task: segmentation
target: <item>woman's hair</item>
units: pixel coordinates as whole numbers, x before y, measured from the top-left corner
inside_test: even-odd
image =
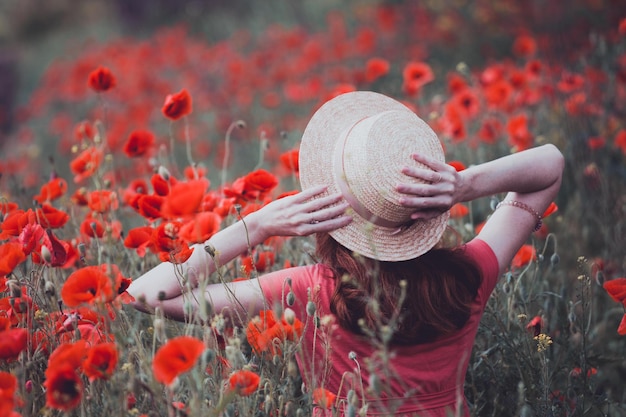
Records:
[[[317,233],[317,254],[320,261],[331,269],[336,285],[331,300],[331,311],[337,318],[341,326],[359,334],[369,335],[373,333],[380,340],[386,340],[380,330],[384,328],[394,330],[390,342],[399,345],[411,345],[431,342],[440,337],[450,334],[464,326],[470,317],[472,307],[482,280],[478,267],[472,259],[467,256],[462,248],[450,249],[433,249],[415,259],[398,262],[385,262],[357,256],[337,242],[328,233]],[[402,291],[407,291],[404,300],[399,306]]]

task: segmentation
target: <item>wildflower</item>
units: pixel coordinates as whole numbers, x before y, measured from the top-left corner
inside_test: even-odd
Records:
[[[281,320],[277,321],[272,310],[262,310],[256,318],[249,321],[246,331],[246,335],[248,342],[257,354],[267,353],[273,356],[281,353],[280,344],[286,341],[296,341],[302,334],[304,327],[303,323],[294,316],[288,320],[283,316]],[[288,323],[292,320],[292,324]]]
[[[0,331],[0,360],[5,360],[5,361],[18,359],[19,354],[27,347],[28,334],[28,330],[24,328],[9,328],[4,330]],[[7,324],[11,324],[9,320],[6,320]]]
[[[26,255],[23,251],[21,244],[16,242],[8,242],[0,245],[0,276],[8,275],[21,263],[26,260]]]
[[[178,182],[172,186],[161,207],[161,212],[164,217],[170,219],[191,215],[198,211],[206,190],[209,184],[207,179],[200,179],[183,182]]]
[[[110,342],[108,343],[101,343],[93,346],[88,349],[86,357],[82,364],[82,368],[86,376],[92,381],[99,379],[108,379],[112,374],[118,362],[117,344]]]
[[[518,251],[514,257],[511,263],[511,268],[521,268],[525,266],[536,259],[536,253],[535,248],[531,245],[525,243]]]
[[[537,343],[537,351],[539,352],[543,352],[547,350],[549,346],[553,343],[551,337],[548,335],[541,333],[539,334],[533,338]]]
[[[182,89],[180,92],[167,95],[161,112],[168,118],[174,121],[192,113],[192,97],[186,89]]]
[[[153,147],[155,140],[154,134],[147,130],[134,130],[129,136],[123,147],[124,152],[128,157],[133,158],[142,156],[146,154]]]
[[[254,393],[258,388],[260,381],[260,376],[252,371],[244,370],[239,370],[231,374],[228,380],[229,388],[233,391],[242,396],[248,396]]]
[[[68,188],[67,183],[64,179],[57,177],[58,178],[53,178],[47,183],[41,186],[39,194],[32,198],[39,203],[42,204],[45,202],[50,202],[60,197],[66,193]]]
[[[522,114],[522,115],[515,116],[510,119],[507,124],[507,131],[509,135],[509,143],[515,147],[517,151],[521,151],[530,148],[533,141],[533,137],[528,128],[528,123],[527,116]]]
[[[452,99],[450,103],[459,113],[463,117],[467,119],[473,118],[478,114],[480,110],[480,106],[477,94],[469,88],[466,88],[455,94]]]
[[[69,411],[77,407],[80,403],[82,398],[83,384],[81,378],[75,369],[69,365],[58,367],[46,370],[46,380],[43,385],[46,389],[46,405],[51,408],[65,411]]]
[[[6,416],[10,416],[15,404],[15,393],[17,386],[17,378],[13,374],[6,372],[0,372],[0,415]]]
[[[157,252],[160,259],[164,262],[181,263],[186,261],[191,255],[194,249],[189,247],[183,240],[179,238],[179,231],[182,224],[174,221],[161,223],[152,233],[151,243],[153,250]]]
[[[431,68],[428,64],[421,62],[410,62],[403,68],[403,83],[402,87],[405,94],[412,96],[416,95],[424,85],[431,82],[435,79],[434,74]]]
[[[626,129],[621,129],[616,135],[614,139],[614,145],[616,148],[620,149],[623,154],[626,155]]]
[[[313,401],[317,406],[325,409],[329,409],[333,407],[333,405],[336,401],[337,395],[324,388],[319,387],[314,389],[313,394]]]
[[[536,316],[526,325],[526,329],[533,332],[534,336],[535,337],[539,336],[543,327],[543,320],[540,316]]]
[[[466,205],[459,203],[455,203],[450,209],[450,216],[453,218],[461,218],[469,214],[469,209]]]
[[[195,243],[203,243],[220,230],[221,221],[221,217],[217,214],[208,210],[207,212],[202,212],[196,215],[191,219],[182,225],[179,232],[179,237],[190,244]]]
[[[558,207],[555,202],[551,202],[549,206],[547,208],[542,215],[542,218],[545,218],[558,211]]]
[[[180,336],[169,340],[169,341],[158,349],[154,357],[152,366],[154,374],[156,380],[164,384],[169,385],[181,374],[188,371],[193,367],[205,348],[204,344],[202,341],[190,336]]]
[[[75,183],[80,183],[85,179],[91,177],[97,170],[102,162],[103,156],[102,151],[94,147],[89,147],[75,157],[70,163],[70,168],[73,174],[75,175],[74,180]]]
[[[537,48],[537,44],[534,38],[528,35],[523,34],[517,37],[513,44],[513,51],[516,56],[525,58],[533,56],[536,52]]]
[[[61,296],[65,304],[70,307],[74,307],[84,304],[92,304],[100,302],[111,302],[115,296],[119,294],[122,287],[127,284],[127,278],[124,278],[116,265],[112,264],[103,264],[101,265],[84,267],[74,272],[68,277],[61,290]]]
[[[293,173],[297,175],[299,172],[299,149],[294,149],[289,151],[282,153],[279,157],[281,164],[289,173]]]
[[[100,66],[95,70],[90,73],[88,79],[88,86],[92,88],[95,92],[101,92],[106,91],[116,86],[116,79],[112,72],[108,68]]]
[[[268,193],[274,189],[278,184],[278,180],[275,175],[263,169],[259,169],[248,174],[244,178],[244,192],[253,193],[258,193],[258,198],[262,200],[264,194]]]
[[[259,272],[264,272],[274,265],[275,259],[275,255],[273,251],[257,251],[251,256],[247,256],[242,259],[242,267],[244,272],[249,275],[255,268]]]
[[[454,160],[456,161],[449,161],[448,164],[449,165],[455,168],[456,171],[459,172],[467,168],[465,166],[462,162],[458,161]]]
[[[156,195],[141,195],[136,202],[136,210],[144,217],[149,220],[154,220],[158,219],[162,217],[161,210],[162,205],[164,200],[163,197]]]
[[[46,203],[36,210],[36,216],[42,226],[46,228],[50,228],[54,229],[63,227],[67,222],[69,220],[69,216],[66,212],[59,210],[52,206]]]
[[[603,287],[607,292],[612,299],[619,303],[626,305],[626,278],[616,278],[604,282]]]
[[[620,323],[617,330],[618,334],[623,336],[626,335],[626,314],[624,314]]]
[[[119,205],[117,195],[114,191],[108,190],[95,190],[87,194],[87,203],[89,208],[93,211],[99,213],[104,213],[110,211],[116,210]]]
[[[388,61],[382,58],[371,58],[366,62],[365,73],[365,78],[366,82],[373,82],[389,73],[390,65]]]

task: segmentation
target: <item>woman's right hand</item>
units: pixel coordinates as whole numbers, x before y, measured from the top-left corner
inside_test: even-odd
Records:
[[[415,219],[428,219],[433,218],[448,210],[459,201],[462,185],[462,178],[453,166],[420,154],[415,154],[411,157],[417,162],[426,166],[428,168],[423,168],[416,166],[409,166],[403,167],[402,172],[407,176],[421,181],[422,183],[409,182],[398,184],[397,191],[406,195],[399,200],[401,205],[416,209],[410,218]]]
[[[281,198],[270,203],[247,216],[243,221],[255,223],[264,238],[275,236],[306,236],[314,233],[331,231],[345,226],[351,222],[352,218],[346,214],[346,210],[349,206],[340,193],[318,197],[326,191],[327,186],[316,186],[296,194]]]

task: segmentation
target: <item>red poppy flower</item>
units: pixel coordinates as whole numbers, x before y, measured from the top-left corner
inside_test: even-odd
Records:
[[[543,324],[544,326],[543,320],[541,316],[536,316],[526,325],[526,329],[533,332],[533,336],[537,336],[542,332]]]
[[[542,218],[545,218],[558,211],[558,207],[555,202],[551,202],[549,206],[547,207],[542,216]]]
[[[455,218],[461,218],[469,214],[469,208],[466,206],[460,203],[455,203],[450,209],[450,217]]]
[[[50,228],[54,229],[63,227],[69,219],[69,215],[67,213],[57,209],[49,204],[43,204],[42,207],[36,210],[36,214],[39,221],[42,226],[46,228]]]
[[[290,323],[284,317],[279,321],[277,321],[272,310],[264,310],[259,312],[259,315],[249,321],[246,330],[246,335],[248,342],[254,351],[259,355],[263,354],[276,355],[282,352],[281,345],[288,341],[297,341],[304,329],[304,325],[300,320],[296,318]]]
[[[536,259],[536,253],[535,249],[532,245],[526,244],[521,247],[512,260],[511,265],[512,268],[521,268],[525,266]]]
[[[614,139],[614,146],[621,150],[621,151],[626,157],[626,129],[621,129],[616,135]]]
[[[260,376],[252,371],[244,370],[239,370],[231,374],[228,381],[230,390],[231,390],[242,396],[247,396],[251,395],[256,392],[259,386],[260,380]]]
[[[99,167],[103,158],[102,151],[94,147],[91,147],[86,149],[75,157],[70,163],[70,168],[73,174],[75,174],[74,181],[75,183],[79,183],[85,179],[93,175]]]
[[[530,148],[533,142],[533,137],[528,128],[528,121],[526,115],[523,114],[510,118],[507,124],[507,131],[509,135],[509,143],[515,147],[517,151],[521,151]]]
[[[389,73],[390,65],[388,61],[382,58],[371,58],[366,62],[365,69],[365,78],[366,82],[373,82]]]
[[[410,96],[416,95],[424,85],[431,82],[435,79],[434,74],[431,68],[428,64],[421,62],[410,62],[405,67],[403,71],[403,86],[402,86],[404,93]]]
[[[299,172],[299,149],[293,149],[282,153],[279,157],[281,164],[289,173],[293,173],[297,175]]]
[[[626,278],[618,278],[610,280],[604,282],[603,287],[607,292],[613,300],[623,304],[626,306]]]
[[[165,102],[162,108],[162,113],[168,118],[172,120],[177,120],[191,113],[192,111],[192,99],[189,93],[186,89],[183,89],[179,92],[174,94],[170,94],[166,96]]]
[[[179,238],[179,232],[182,224],[179,222],[164,222],[152,231],[151,243],[153,246],[153,250],[157,251],[160,260],[165,262],[180,263],[185,262],[191,255],[194,249],[190,248],[188,244]]]
[[[112,342],[107,343],[101,343],[93,346],[88,349],[86,357],[82,364],[83,371],[90,381],[93,381],[97,379],[108,379],[113,373],[118,362],[118,354],[117,345]]]
[[[623,336],[626,335],[626,314],[624,314],[620,323],[617,330],[618,334]]]
[[[337,395],[324,388],[319,387],[314,389],[312,396],[314,404],[324,409],[329,409],[333,407],[337,397]]]
[[[81,224],[80,229],[80,233],[91,238],[102,238],[104,234],[105,230],[104,226],[103,226],[102,222],[95,218],[91,217],[86,217]]]
[[[152,186],[155,194],[159,196],[165,196],[169,194],[170,188],[172,186],[177,182],[172,176],[166,179],[163,175],[157,174],[153,174],[150,180]]]
[[[100,66],[95,70],[90,73],[88,79],[88,86],[92,88],[95,92],[101,92],[106,91],[112,88],[116,85],[116,79],[113,74],[108,68]]]
[[[53,351],[48,360],[48,366],[46,371],[46,375],[54,369],[57,368],[62,368],[68,366],[73,369],[78,369],[81,365],[86,354],[87,344],[84,340],[80,340],[74,343],[65,343],[60,345]]]
[[[221,217],[217,214],[213,212],[201,212],[193,217],[193,218],[182,225],[179,231],[179,237],[188,243],[192,244],[195,243],[203,243],[220,230],[221,221]]]
[[[519,35],[515,40],[513,44],[513,52],[516,56],[525,58],[533,56],[536,52],[537,48],[537,44],[534,38],[528,35]]]
[[[502,124],[499,120],[491,118],[486,118],[482,123],[479,129],[477,134],[480,140],[488,144],[495,144],[498,140],[503,128]]]
[[[247,256],[242,259],[242,268],[244,269],[245,273],[249,275],[255,268],[257,272],[264,272],[270,268],[274,264],[275,260],[275,253],[272,251],[257,251],[251,256]]]
[[[455,160],[453,161],[449,161],[448,164],[449,165],[455,168],[456,171],[459,172],[465,170],[466,168],[465,164],[460,161]]]
[[[23,229],[28,224],[36,224],[36,219],[35,212],[31,209],[25,211],[18,209],[10,212],[6,217],[0,226],[2,230],[0,234],[0,240],[5,240],[11,237],[15,237],[19,236]]]
[[[166,218],[171,219],[188,216],[197,212],[203,199],[206,190],[209,184],[208,179],[202,179],[179,182],[172,186],[168,195],[167,195],[161,208],[162,215]]]
[[[459,92],[454,95],[451,102],[455,107],[459,113],[461,117],[468,119],[475,117],[480,111],[480,105],[477,94],[473,90],[466,88]]]
[[[107,273],[107,265],[99,265],[97,266],[90,266],[84,267],[72,273],[67,279],[63,285],[61,292],[61,296],[65,304],[70,307],[75,307],[85,303],[88,304],[111,301],[114,297],[114,293],[112,280]]]
[[[145,155],[154,146],[155,138],[153,133],[147,130],[138,130],[131,132],[128,138],[124,145],[123,150],[126,155],[131,158],[138,157]]]
[[[99,213],[104,213],[108,211],[112,211],[117,209],[119,205],[117,195],[114,191],[108,190],[95,190],[87,194],[87,198],[88,206],[92,211]]]
[[[557,89],[562,92],[566,93],[570,93],[580,89],[583,87],[585,80],[582,75],[568,72],[563,72],[561,79],[557,83]]]
[[[513,88],[511,84],[505,80],[500,80],[493,83],[487,85],[484,90],[484,95],[485,99],[489,106],[502,109],[506,109],[513,94]]]
[[[46,405],[51,408],[65,411],[69,411],[75,408],[80,404],[82,397],[83,385],[81,377],[77,373],[76,369],[68,365],[56,367],[46,373],[46,380],[43,385],[46,389]]]
[[[15,399],[15,393],[17,386],[17,378],[12,374],[8,372],[0,372],[0,415],[5,416],[13,417],[12,412],[14,407]]]
[[[28,330],[24,328],[11,328],[6,330],[0,331],[0,359],[8,361],[17,359],[20,353],[26,348],[29,334]]]
[[[136,203],[138,212],[144,217],[149,220],[154,220],[162,217],[161,211],[161,207],[164,201],[163,197],[156,195],[143,195],[138,198]]]
[[[155,379],[160,382],[167,385],[171,384],[179,375],[192,369],[205,348],[204,344],[202,341],[190,336],[181,336],[169,340],[168,342],[159,348],[154,357],[152,365]]]
[[[16,242],[8,242],[0,245],[0,276],[4,276],[9,274],[21,263],[26,260],[26,255],[23,251],[21,244]]]
[[[251,172],[244,177],[244,192],[252,192],[257,191],[263,194],[267,193],[274,189],[278,184],[278,180],[275,175],[263,169],[258,169],[258,170]]]
[[[38,195],[36,195],[33,199],[41,204],[45,202],[50,202],[60,197],[66,193],[68,188],[67,183],[64,179],[56,177],[52,179],[47,183],[42,186]]]
[[[148,226],[134,228],[129,230],[127,235],[124,241],[124,246],[135,249],[139,257],[144,257],[147,249],[151,243],[151,239],[153,231],[153,227]]]

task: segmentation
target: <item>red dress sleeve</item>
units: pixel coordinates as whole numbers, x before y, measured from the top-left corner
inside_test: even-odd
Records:
[[[483,281],[478,293],[478,299],[482,306],[486,305],[489,298],[497,283],[499,276],[499,266],[497,258],[490,246],[485,241],[475,238],[466,244],[466,252],[476,263],[482,275]]]

